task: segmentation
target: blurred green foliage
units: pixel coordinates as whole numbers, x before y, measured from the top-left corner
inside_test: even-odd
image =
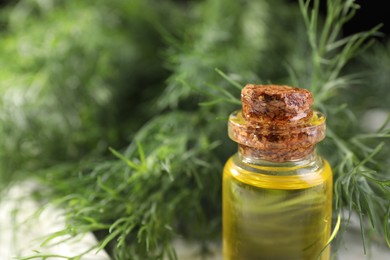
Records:
[[[154,99],[163,88],[163,83],[167,73],[160,53],[165,45],[152,23],[164,12],[165,4],[155,4],[152,10],[146,2],[98,1],[92,6],[86,1],[22,1],[3,11],[2,17],[7,17],[7,23],[1,34],[0,48],[1,54],[0,90],[1,94],[1,137],[0,165],[5,177],[18,171],[32,171],[64,162],[76,161],[85,156],[106,154],[108,145],[115,146],[123,146],[140,126],[155,113],[150,107]]]
[[[42,189],[33,193],[39,201],[53,203],[65,210],[67,227],[48,239],[68,234],[73,236],[93,231],[99,240],[98,245],[87,250],[105,249],[115,259],[156,259],[177,257],[171,242],[178,237],[200,242],[200,252],[207,253],[207,240],[219,238],[221,228],[220,211],[222,165],[237,149],[226,137],[226,118],[237,106],[240,87],[247,83],[263,83],[296,84],[311,89],[320,101],[317,105],[330,115],[331,137],[321,148],[333,164],[339,184],[337,204],[354,210],[365,216],[377,213],[374,219],[386,223],[386,202],[380,201],[377,196],[386,197],[389,192],[387,184],[371,185],[370,180],[378,181],[377,173],[388,174],[388,161],[382,153],[378,164],[373,163],[373,157],[378,151],[378,137],[388,137],[385,127],[368,143],[360,141],[361,127],[353,112],[375,107],[388,108],[383,101],[362,98],[372,91],[364,82],[348,75],[336,64],[349,60],[355,52],[339,55],[347,41],[338,42],[341,31],[336,32],[329,41],[323,37],[319,49],[313,48],[318,28],[305,29],[298,6],[282,0],[210,0],[196,1],[118,0],[104,1],[25,0],[12,2],[1,10],[0,55],[0,189],[4,190],[12,181],[34,179],[42,184]],[[390,65],[389,48],[385,46],[372,55],[368,55],[349,69],[363,68],[372,71],[366,79],[380,83],[380,89],[386,89],[386,66]],[[375,211],[365,205],[355,204],[364,198],[375,204]],[[342,29],[337,16],[327,25]],[[387,237],[386,229],[377,224],[376,231]],[[361,187],[362,190],[343,190],[342,187]],[[330,1],[335,7],[345,6],[339,1]],[[34,258],[42,258],[45,254],[36,254]],[[353,86],[354,92],[343,90]],[[346,109],[345,101],[354,109]],[[358,197],[365,192],[371,195]]]

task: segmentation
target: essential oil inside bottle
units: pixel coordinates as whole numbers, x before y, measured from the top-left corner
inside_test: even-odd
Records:
[[[315,153],[314,145],[325,137],[325,117],[320,113],[311,111],[312,100],[311,94],[304,90],[282,86],[247,85],[242,92],[243,111],[233,113],[229,120],[229,136],[239,144],[239,152],[228,160],[225,166],[223,176],[223,255],[226,260],[264,259],[269,260],[294,260],[329,259],[329,247],[325,248],[330,236],[332,199],[332,173],[329,164]]]

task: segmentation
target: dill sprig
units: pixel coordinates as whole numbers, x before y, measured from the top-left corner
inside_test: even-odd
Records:
[[[389,233],[384,233],[389,220],[385,218],[390,204],[388,200],[390,194],[385,180],[388,176],[388,162],[375,160],[383,148],[384,144],[382,140],[388,139],[388,129],[381,128],[377,132],[366,135],[361,133],[359,120],[354,120],[354,111],[345,106],[334,110],[335,105],[341,107],[342,98],[340,96],[347,95],[351,88],[361,83],[365,79],[357,73],[345,73],[344,67],[355,57],[363,52],[373,44],[373,39],[382,25],[379,25],[366,32],[361,32],[348,36],[341,37],[343,25],[351,19],[359,7],[354,1],[348,1],[328,0],[325,19],[321,20],[319,10],[319,0],[307,1],[299,0],[300,6],[308,34],[308,38],[311,49],[311,63],[308,69],[309,73],[306,75],[299,73],[294,78],[300,78],[300,84],[309,88],[313,93],[316,101],[316,105],[327,112],[329,118],[328,136],[332,142],[325,142],[324,155],[332,161],[335,176],[334,193],[335,209],[339,212],[344,208],[349,212],[344,225],[348,225],[352,212],[356,212],[360,219],[363,248],[366,253],[367,230],[374,230],[388,240]],[[332,150],[337,152],[331,154],[325,153]]]
[[[34,0],[16,2],[2,11],[1,15],[6,22],[1,33],[0,50],[1,54],[0,113],[0,186],[4,185],[19,175],[23,178],[39,169],[66,162],[76,162],[85,156],[97,157],[108,153],[108,145],[114,146],[128,142],[129,137],[154,113],[148,107],[147,101],[141,104],[138,100],[152,100],[163,86],[166,71],[162,66],[162,61],[157,52],[166,45],[161,41],[151,40],[160,36],[152,25],[152,19],[165,9],[158,5],[153,9],[137,0],[127,4],[122,1],[98,1],[92,6],[86,1],[70,1],[66,3],[56,0],[51,0],[44,3]],[[141,83],[153,87],[156,92],[138,88]],[[130,119],[127,114],[133,110],[137,110]]]
[[[356,33],[345,37],[341,37],[343,25],[352,19],[360,6],[353,1],[327,0],[327,4],[326,15],[323,22],[320,16],[319,8],[320,0],[308,1],[299,0],[299,3],[306,29],[309,45],[311,49],[311,63],[305,77],[295,75],[294,78],[301,78],[301,84],[308,87],[316,97],[316,105],[320,106],[330,98],[337,94],[337,90],[356,83],[357,74],[341,74],[342,70],[351,59],[371,46],[374,41],[371,37],[376,35],[382,25],[380,24],[368,31]]]
[[[360,219],[363,248],[366,253],[366,242],[368,230],[374,230],[380,235],[384,236],[385,241],[389,242],[389,218],[388,214],[390,203],[388,199],[390,195],[389,184],[388,159],[375,160],[384,147],[384,141],[389,139],[389,129],[385,127],[389,121],[384,122],[375,133],[361,133],[361,127],[353,111],[343,104],[343,95],[348,95],[348,91],[359,94],[355,86],[364,85],[365,77],[371,74],[361,73],[346,74],[343,70],[352,59],[363,52],[373,44],[372,36],[376,36],[381,24],[366,32],[362,32],[342,38],[342,26],[352,18],[359,7],[354,1],[336,1],[328,0],[326,18],[322,20],[319,10],[319,1],[299,1],[307,32],[308,43],[312,51],[309,57],[301,60],[310,60],[309,66],[296,73],[289,67],[292,84],[309,88],[313,92],[316,102],[316,106],[327,112],[329,118],[328,123],[328,135],[332,142],[327,142],[321,147],[325,156],[331,160],[335,173],[334,205],[337,212],[345,208],[349,212],[341,230],[345,230],[353,211],[357,213]],[[388,75],[381,70],[382,66],[376,66],[375,76]],[[385,99],[378,96],[375,104],[381,108],[380,99],[385,104]],[[370,86],[376,85],[376,79],[370,76]],[[353,102],[350,106],[360,108],[359,112],[365,109]],[[359,90],[363,93],[368,93],[361,86]],[[372,103],[366,109],[372,108]],[[370,62],[371,66],[376,62]],[[354,92],[351,87],[355,88]]]
[[[238,96],[240,92],[214,71],[215,67],[225,72],[236,81],[240,83],[266,81],[270,79],[281,79],[287,76],[277,61],[281,60],[286,56],[290,56],[295,45],[294,38],[297,32],[297,22],[299,13],[295,8],[287,9],[284,2],[279,0],[251,1],[215,0],[213,1],[204,1],[194,7],[192,14],[194,18],[184,32],[185,36],[181,42],[177,40],[170,34],[163,35],[171,44],[167,51],[168,66],[173,71],[168,80],[166,89],[159,99],[158,104],[159,108],[181,108],[185,105],[192,104],[192,109],[196,109],[197,102],[204,100],[204,96],[221,94],[217,89],[225,89],[234,96]],[[217,103],[222,106],[226,99],[220,98]],[[202,94],[200,98],[198,91],[193,91],[195,87]],[[221,110],[226,114],[227,109]]]
[[[119,159],[93,163],[82,162],[76,167],[54,167],[40,173],[49,188],[43,196],[51,198],[51,202],[65,209],[67,227],[47,238],[43,243],[49,243],[52,239],[68,235],[76,235],[91,231],[99,234],[101,240],[94,250],[106,250],[116,259],[162,259],[166,257],[176,260],[176,255],[171,243],[173,238],[182,237],[200,241],[213,238],[219,234],[220,218],[216,217],[220,210],[219,202],[220,184],[219,164],[211,163],[216,161],[213,150],[219,144],[211,140],[206,130],[194,132],[200,122],[196,114],[176,112],[160,116],[147,123],[136,136],[134,141],[123,154],[113,149],[110,151]],[[40,254],[34,257],[39,259],[44,255]]]

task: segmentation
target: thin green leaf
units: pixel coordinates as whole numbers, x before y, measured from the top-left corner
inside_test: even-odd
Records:
[[[388,247],[390,248],[390,229],[389,225],[390,219],[390,208],[389,206],[386,212],[386,215],[385,215],[383,223],[384,227],[384,234],[386,242]]]
[[[241,84],[236,81],[232,79],[223,72],[217,68],[215,68],[215,71],[223,78],[233,86],[237,88],[237,89],[241,91],[243,87]]]
[[[110,147],[109,148],[110,152],[116,156],[116,157],[120,159],[124,162],[130,167],[136,170],[139,170],[140,168],[141,167],[130,160],[124,157],[121,153]]]

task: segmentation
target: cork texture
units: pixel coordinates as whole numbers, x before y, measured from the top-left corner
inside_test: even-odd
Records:
[[[316,143],[322,140],[325,136],[326,127],[325,124],[325,118],[321,113],[312,111],[313,100],[312,95],[308,90],[286,86],[272,85],[258,85],[248,84],[243,88],[241,96],[243,110],[232,114],[229,119],[229,136],[240,145],[239,149],[241,154],[261,159],[277,162],[298,160],[306,156],[312,152]]]
[[[258,85],[248,84],[243,89],[241,94],[242,108],[242,112],[246,120],[251,121],[265,123],[271,123],[276,124],[280,123],[284,124],[289,121],[293,122],[306,120],[312,116],[312,108],[313,100],[312,95],[308,90],[281,85]]]

